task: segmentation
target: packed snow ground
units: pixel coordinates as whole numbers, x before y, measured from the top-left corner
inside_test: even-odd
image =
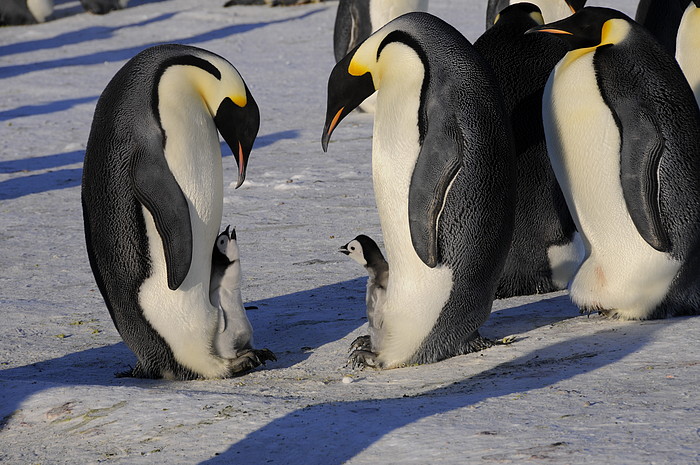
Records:
[[[371,187],[370,156],[372,116],[354,113],[337,128],[327,155],[320,148],[328,75],[333,66],[332,31],[337,2],[285,8],[249,7],[222,8],[223,0],[132,0],[130,8],[101,17],[84,13],[77,0],[57,0],[55,19],[40,26],[0,28],[0,462],[9,464],[108,463],[452,464],[457,463],[698,463],[700,447],[700,404],[697,393],[700,376],[700,318],[684,318],[646,322],[621,322],[580,315],[564,293],[497,301],[482,334],[495,338],[517,334],[515,343],[429,365],[385,371],[353,371],[344,366],[350,342],[364,331],[364,271],[336,249],[361,232],[382,240]],[[228,380],[177,382],[114,378],[136,362],[114,328],[91,274],[85,252],[79,193],[82,158],[97,97],[124,62],[143,48],[160,42],[178,42],[206,48],[227,57],[239,69],[261,108],[262,124],[244,186],[234,191],[236,172],[233,158],[225,158],[224,226],[230,223],[237,228],[245,276],[244,294],[258,347],[269,347],[280,359],[244,376]],[[452,23],[473,42],[483,30],[486,0],[431,0],[431,11]],[[607,0],[632,16],[637,0]]]

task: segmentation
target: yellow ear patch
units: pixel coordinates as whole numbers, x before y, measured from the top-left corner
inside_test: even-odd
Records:
[[[244,94],[240,95],[230,95],[229,97],[237,106],[241,107],[241,108],[246,106],[247,102],[247,96]]]
[[[354,76],[361,76],[369,72],[369,69],[365,66],[357,63],[356,59],[354,58],[353,58],[350,63],[348,69],[348,73]]]
[[[601,42],[599,46],[618,43],[624,40],[627,36],[631,27],[629,23],[622,19],[610,19],[603,24],[601,35]]]
[[[544,19],[541,13],[534,11],[529,15],[534,21],[540,25],[544,25],[545,23]]]

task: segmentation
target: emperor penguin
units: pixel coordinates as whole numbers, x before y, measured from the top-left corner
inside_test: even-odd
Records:
[[[517,3],[501,11],[495,25],[489,29],[473,44],[493,68],[503,93],[515,140],[517,184],[517,196],[513,237],[507,260],[496,293],[496,298],[551,292],[566,288],[582,259],[583,246],[549,161],[542,119],[542,95],[549,75],[559,61],[567,52],[567,46],[555,38],[542,34],[524,34],[531,28],[545,23],[538,7],[530,3]]]
[[[692,0],[640,0],[635,15],[635,20],[649,31],[661,44],[672,56],[676,50],[676,40],[680,22],[686,9]]]
[[[694,93],[697,102],[700,107],[700,0],[694,0],[688,6],[683,16],[678,30],[675,56]]]
[[[253,349],[253,330],[245,311],[241,293],[241,270],[240,253],[235,230],[229,225],[216,239],[213,249],[209,295],[212,306],[219,310],[219,318],[218,331],[215,337],[214,344],[217,353],[224,358],[234,359],[244,353]],[[274,359],[274,355],[270,354],[269,359]]]
[[[340,0],[336,14],[334,30],[334,54],[337,63],[350,51],[381,27],[393,19],[403,14],[413,11],[427,11],[429,0]],[[376,98],[372,96],[367,99],[359,107],[363,112],[373,112],[376,104]]]
[[[238,187],[244,181],[249,154],[259,126],[259,110],[249,90],[237,70],[222,57],[202,49],[182,45],[171,44],[151,47],[137,54],[116,73],[98,100],[85,154],[82,185],[82,200],[87,251],[93,273],[117,330],[138,359],[135,368],[124,376],[177,379],[222,378],[248,370],[269,359],[268,352],[251,350],[235,358],[227,358],[216,352],[214,341],[218,330],[219,312],[209,299],[212,247],[219,232],[223,203],[223,178],[222,159],[217,129],[234,152],[238,167]]]
[[[85,10],[91,13],[101,15],[109,13],[111,11],[126,8],[128,0],[80,0],[81,4]]]
[[[529,3],[537,6],[540,11],[545,23],[553,22],[564,18],[584,7],[586,0],[489,0],[487,5],[486,26],[486,31],[494,25],[500,12],[509,6],[519,3]]]
[[[543,99],[543,117],[548,148],[554,170],[585,245],[586,256],[569,287],[571,299],[583,311],[599,311],[609,316],[625,319],[646,319],[700,313],[700,132],[700,114],[690,88],[677,63],[645,29],[620,12],[611,9],[589,7],[562,21],[538,27],[533,30],[552,34],[567,43],[571,50],[556,66],[547,83]]]
[[[359,336],[351,345],[351,352],[358,350],[371,350],[371,340],[375,340],[380,347],[381,343],[382,312],[386,298],[386,293],[389,277],[389,266],[380,249],[373,239],[365,235],[359,235],[351,241],[340,248],[338,251],[348,256],[366,269],[369,274],[366,291],[366,311],[368,320],[369,336]]]
[[[25,25],[43,23],[53,13],[54,5],[53,0],[2,0],[0,3],[0,26]]]
[[[377,91],[372,153],[373,185],[388,261],[391,265],[379,337],[371,340],[371,351],[354,351],[355,364],[385,368],[391,368],[414,363],[429,363],[488,347],[491,343],[479,335],[478,329],[488,317],[511,239],[515,191],[513,142],[501,93],[491,68],[467,40],[451,26],[427,12],[412,12],[395,19],[375,33],[336,64],[329,77],[326,120],[321,144],[326,151],[332,133],[340,121],[368,96]]]

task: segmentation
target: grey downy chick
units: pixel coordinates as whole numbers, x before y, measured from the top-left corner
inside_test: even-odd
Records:
[[[246,315],[241,293],[241,270],[239,248],[237,243],[235,229],[231,230],[230,225],[224,231],[217,236],[213,250],[209,297],[212,304],[219,312],[219,323],[213,346],[216,352],[224,358],[237,358],[243,352],[249,351],[253,348],[252,327]]]
[[[338,250],[365,267],[369,276],[367,283],[366,298],[366,308],[369,325],[369,336],[359,336],[352,344],[350,350],[372,351],[372,347],[376,348],[381,346],[380,337],[383,317],[382,311],[386,298],[386,293],[389,277],[389,266],[382,253],[375,241],[366,235],[359,235]]]

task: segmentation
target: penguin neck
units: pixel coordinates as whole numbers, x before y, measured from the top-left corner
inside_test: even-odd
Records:
[[[383,54],[391,47],[400,47],[405,49],[402,58],[404,65],[398,69],[386,66],[381,79],[381,85],[377,93],[377,104],[374,127],[372,158],[373,180],[376,201],[386,247],[387,260],[399,274],[404,267],[412,267],[422,263],[413,247],[410,235],[408,212],[408,197],[413,171],[420,152],[419,135],[419,118],[421,91],[425,69],[420,59],[409,47],[402,45],[390,45]]]
[[[193,270],[209,271],[211,260],[211,247],[219,232],[223,206],[223,173],[221,152],[217,130],[210,112],[193,84],[193,73],[197,73],[197,68],[190,66],[172,66],[163,73],[158,86],[158,111],[161,126],[165,135],[164,154],[169,168],[188,201],[193,239],[191,274]]]

